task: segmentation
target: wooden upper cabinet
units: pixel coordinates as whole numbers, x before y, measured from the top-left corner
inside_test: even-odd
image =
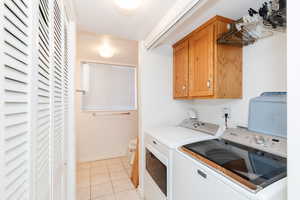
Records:
[[[174,57],[174,72],[173,70],[174,78],[174,98],[179,98],[188,97],[188,75],[189,65],[188,67],[189,61],[189,44],[187,40],[176,47],[174,47],[174,53],[173,51]]]
[[[190,44],[189,55],[190,59],[189,66],[189,96],[191,97],[206,96],[210,96],[214,94],[213,88],[214,72],[214,57],[211,55],[214,55],[214,26],[209,26],[195,33],[190,39]]]
[[[174,50],[174,98],[185,99],[194,99],[199,98],[205,99],[228,98],[242,98],[242,47],[223,45],[217,44],[217,39],[222,33],[227,32],[227,25],[233,21],[230,19],[218,16],[216,16],[198,28],[173,46]]]

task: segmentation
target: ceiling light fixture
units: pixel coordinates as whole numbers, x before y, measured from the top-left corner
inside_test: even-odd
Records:
[[[110,58],[114,56],[115,50],[106,42],[102,44],[99,48],[99,55],[102,57],[106,58]]]
[[[141,0],[115,0],[116,5],[122,9],[128,10],[132,10],[136,9],[140,6],[141,2]]]

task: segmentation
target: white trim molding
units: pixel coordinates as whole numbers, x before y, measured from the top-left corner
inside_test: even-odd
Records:
[[[75,7],[74,2],[73,0],[63,0],[64,7],[68,20],[68,21],[72,21],[75,22],[77,17],[76,11]]]
[[[69,57],[70,67],[69,71],[70,75],[69,86],[70,93],[68,101],[69,101],[69,107],[68,126],[68,130],[67,153],[67,200],[72,200],[76,199],[76,140],[75,117],[75,81],[76,51],[76,24],[73,20],[72,22],[69,22],[69,45],[70,53]]]
[[[196,9],[193,8],[197,7],[201,7],[209,0],[180,0],[175,3],[175,4],[167,13],[153,30],[147,37],[145,40],[145,46],[149,51],[149,49],[157,47],[161,41],[163,37],[170,33],[173,27],[183,20],[184,17],[188,14],[189,14]]]
[[[137,192],[138,194],[141,199],[145,199],[144,194],[144,193],[143,189],[139,186],[138,185]]]

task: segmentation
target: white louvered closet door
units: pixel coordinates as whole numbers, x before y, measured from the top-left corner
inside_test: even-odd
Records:
[[[31,0],[1,0],[0,11],[1,17],[0,21],[1,33],[0,37],[1,41],[0,46],[0,61],[1,65],[0,74],[1,79],[0,84],[1,91],[0,92],[0,125],[1,129],[0,142],[0,159],[1,167],[0,172],[1,176],[0,178],[1,200],[29,199],[30,189],[30,145],[31,133],[29,128],[30,118],[29,108],[30,102],[29,98],[30,92],[30,73],[31,65],[30,56],[31,44],[30,37],[31,9]]]
[[[51,182],[51,176],[50,169],[51,165],[50,160],[50,141],[51,125],[50,121],[51,111],[50,105],[51,97],[51,85],[50,81],[51,77],[50,52],[50,29],[49,0],[38,0],[38,18],[37,27],[38,27],[36,39],[37,39],[37,49],[36,70],[34,71],[36,74],[36,83],[34,86],[36,91],[33,95],[35,96],[37,105],[33,108],[36,113],[34,116],[35,125],[34,150],[35,157],[35,161],[33,166],[35,167],[34,174],[35,193],[36,199],[48,200],[51,196],[51,187],[49,183]]]
[[[59,1],[55,0],[53,2],[53,37],[52,35],[53,43],[53,58],[52,56],[53,67],[52,74],[53,72],[52,83],[52,90],[53,94],[52,103],[53,108],[52,115],[52,126],[53,130],[52,135],[52,154],[53,176],[53,199],[58,200],[62,199],[64,170],[63,152],[64,150],[63,140],[64,134],[64,107],[63,100],[64,82],[63,78],[64,78],[63,47],[64,49],[63,23],[61,6]]]
[[[64,114],[64,136],[63,140],[64,148],[63,153],[64,151],[63,158],[64,163],[67,163],[68,158],[67,160],[68,148],[67,150],[68,144],[68,134],[69,130],[68,125],[70,125],[66,122],[69,122],[69,114],[68,114],[70,110],[69,105],[70,83],[69,78],[70,74],[69,69],[69,39],[68,34],[69,36],[68,29],[68,24],[67,17],[65,17],[64,32],[64,59],[63,80],[63,94]],[[67,183],[67,165],[64,166],[63,193],[63,199],[66,199]]]
[[[69,73],[69,41],[68,24],[62,0],[2,0],[0,4],[0,200],[66,200],[66,170],[64,163],[67,159],[66,149],[70,108],[69,102],[70,96],[70,79],[73,80]]]

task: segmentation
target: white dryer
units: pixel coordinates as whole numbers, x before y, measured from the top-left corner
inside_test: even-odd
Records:
[[[145,150],[146,154],[145,165],[146,167],[144,191],[145,200],[171,200],[173,192],[172,184],[173,180],[173,158],[174,150],[179,147],[183,145],[199,141],[214,139],[221,135],[224,130],[217,125],[208,123],[199,122],[197,119],[187,119],[182,122],[179,126],[173,126],[161,127],[150,129],[145,132]]]

